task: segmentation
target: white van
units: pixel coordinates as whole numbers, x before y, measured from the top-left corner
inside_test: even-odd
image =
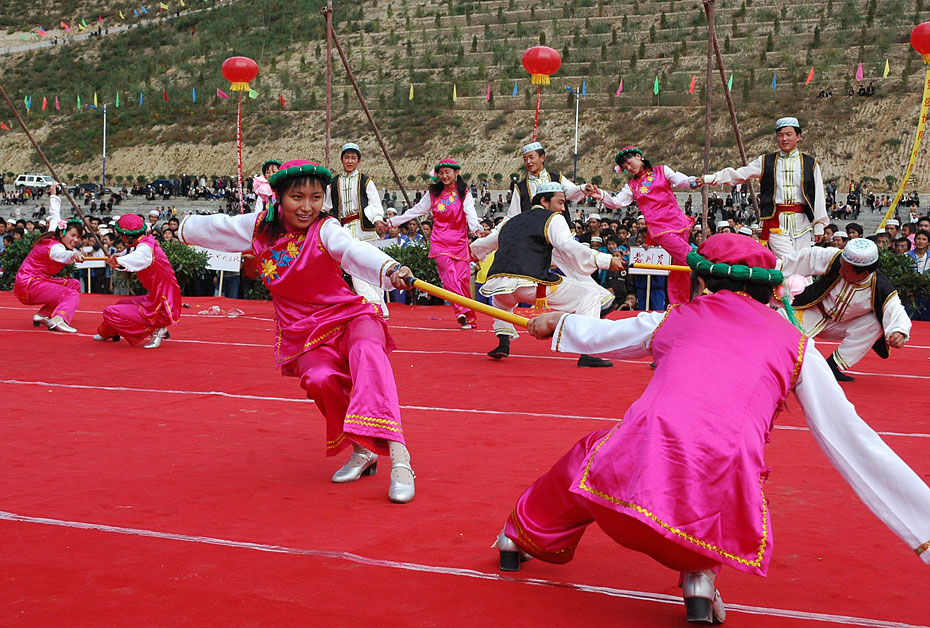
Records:
[[[24,188],[37,189],[44,189],[57,182],[49,176],[31,173],[18,175],[14,183],[15,189],[20,190]]]

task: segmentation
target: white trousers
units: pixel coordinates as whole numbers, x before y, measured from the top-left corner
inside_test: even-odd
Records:
[[[807,310],[796,310],[796,315],[809,336],[824,340],[839,341],[839,346],[833,353],[834,361],[841,370],[849,369],[865,357],[873,345],[884,333],[882,325],[874,315],[870,313],[847,320],[835,321],[824,316],[820,306],[815,306]]]
[[[594,318],[600,318],[601,300],[599,293],[591,289],[583,283],[564,276],[562,282],[556,285],[547,287],[547,300],[550,308],[557,311],[571,313]],[[520,302],[532,304],[536,301],[536,286],[525,286],[517,288],[514,292],[493,294],[493,303],[495,307],[511,312]],[[511,323],[495,318],[493,326],[496,335],[506,335],[516,338],[518,334]]]

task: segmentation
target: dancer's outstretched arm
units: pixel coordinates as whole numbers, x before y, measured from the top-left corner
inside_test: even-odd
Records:
[[[642,312],[634,318],[619,320],[599,319],[578,315],[555,313],[546,313],[531,319],[528,329],[532,335],[538,338],[552,337],[552,350],[557,352],[578,353],[620,359],[646,356],[650,352],[652,335],[664,318],[666,312]]]
[[[810,340],[807,347],[799,379],[795,390],[814,438],[832,464],[870,510],[925,561],[930,565],[930,488],[920,478],[875,432],[858,414],[835,379],[826,361]]]

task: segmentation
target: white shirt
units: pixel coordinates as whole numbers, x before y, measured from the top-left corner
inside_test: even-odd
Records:
[[[603,205],[607,208],[612,209],[616,209],[629,206],[634,200],[633,192],[630,185],[625,185],[618,194],[612,195],[600,190],[603,194]],[[690,188],[696,177],[683,174],[678,172],[666,165],[662,166],[664,175],[671,186],[679,188]]]
[[[342,265],[343,270],[349,274],[386,290],[393,290],[393,285],[385,273],[396,262],[377,248],[356,239],[334,219],[325,218],[320,230],[320,240],[325,250]],[[180,224],[177,235],[181,242],[227,252],[239,252],[252,249],[252,240],[258,213],[234,215],[217,214],[205,216],[189,215]]]
[[[130,272],[138,272],[147,268],[153,263],[154,257],[154,253],[151,247],[147,244],[143,243],[138,243],[133,251],[118,257],[120,269]]]
[[[359,184],[360,171],[356,170],[349,174],[340,175],[337,182],[340,196],[340,218],[359,213],[359,202],[357,191]],[[366,188],[368,203],[363,209],[365,215],[372,223],[384,220],[384,213],[379,195],[373,180],[369,179]],[[327,186],[323,207],[323,211],[328,212],[332,209],[333,205],[330,186]]]
[[[562,175],[559,182],[562,186],[565,195],[567,200],[576,202],[584,200],[585,196],[584,189],[571,181]],[[530,194],[530,202],[535,195],[538,185],[547,182],[551,182],[551,177],[547,170],[544,169],[537,175],[528,174],[527,186]],[[522,212],[519,187],[514,186],[511,202],[506,217],[509,218]]]
[[[421,198],[419,202],[399,216],[393,216],[387,221],[391,227],[397,227],[430,212],[432,207],[432,200],[428,190]],[[463,207],[469,232],[472,233],[480,229],[480,226],[476,212],[474,198],[470,192],[466,191],[463,200]]]

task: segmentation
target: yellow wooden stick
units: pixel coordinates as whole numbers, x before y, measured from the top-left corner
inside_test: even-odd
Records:
[[[524,328],[528,325],[529,319],[479,302],[444,289],[418,279],[410,278],[407,279],[409,285],[411,280],[414,288],[457,304]]]
[[[84,257],[84,261],[105,261],[109,258],[105,257]]]
[[[635,263],[630,265],[631,268],[672,271],[687,272],[691,272],[691,268],[689,266],[677,265],[667,265],[651,264]]]

